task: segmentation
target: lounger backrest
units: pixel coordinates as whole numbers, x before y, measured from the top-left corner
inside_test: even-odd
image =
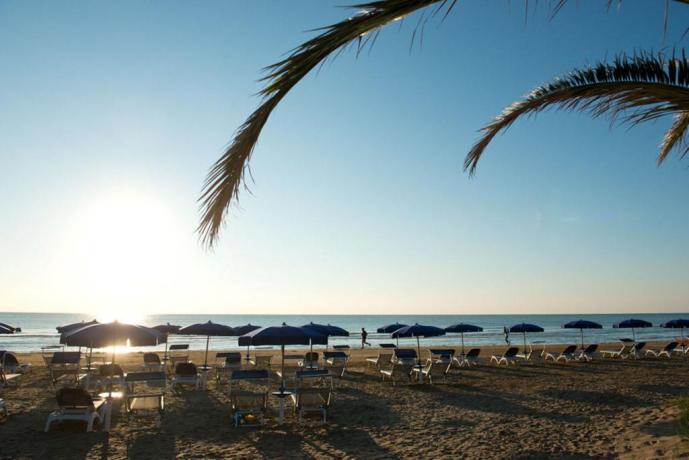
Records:
[[[188,350],[189,346],[189,344],[172,344],[174,345],[170,345],[169,350],[171,351]]]
[[[99,366],[99,372],[100,376],[109,376],[114,375],[124,376],[124,372],[120,365],[116,364],[105,364]]]
[[[348,355],[344,352],[340,351],[337,351],[333,352],[324,352],[324,358],[327,359],[347,359]]]
[[[388,348],[392,349],[397,348],[395,344],[391,343],[381,343],[380,342],[379,347],[384,348]]]
[[[306,352],[304,356],[304,361],[309,363],[316,362],[319,360],[319,354],[316,352]]]
[[[511,347],[507,349],[503,355],[505,357],[515,357],[518,353],[519,349],[516,347]]]
[[[79,364],[81,357],[81,352],[56,352],[52,355],[51,364]]]
[[[589,344],[584,351],[584,354],[589,355],[590,355],[596,352],[598,348],[598,344]]]
[[[433,356],[440,356],[444,358],[451,358],[454,354],[454,350],[452,349],[429,349],[430,354]]]
[[[231,373],[230,380],[251,380],[268,379],[269,375],[268,370],[236,370]]]
[[[197,367],[192,363],[187,362],[183,362],[177,364],[175,368],[175,375],[182,376],[197,376]]]
[[[562,355],[569,355],[575,352],[577,348],[577,346],[575,345],[569,345],[563,350]]]
[[[2,363],[5,365],[13,366],[17,366],[19,365],[19,361],[13,353],[3,351],[3,352],[0,353],[0,363]]]
[[[58,405],[62,408],[87,408],[94,410],[93,400],[86,390],[82,388],[62,388],[56,392],[56,398]]]
[[[241,353],[239,352],[218,352],[220,353],[216,353],[216,358],[219,359],[223,359],[227,360],[228,358],[233,359],[237,359],[241,360]]]
[[[318,378],[330,375],[328,369],[319,369],[317,370],[297,370],[295,373],[295,377],[299,379],[310,378]]]
[[[331,392],[330,388],[306,388],[297,390],[297,405],[300,407],[319,407],[328,408],[331,401]]]
[[[669,352],[673,351],[679,344],[678,343],[673,341],[673,342],[668,343],[664,348],[664,351]]]
[[[472,349],[466,354],[466,358],[474,358],[479,356],[480,354],[481,349],[479,348],[475,348],[473,349]]]
[[[638,342],[633,346],[633,350],[637,352],[638,352],[643,349],[646,345],[646,342]]]
[[[416,359],[417,355],[416,350],[412,349],[395,349],[395,357],[400,360]]]
[[[155,353],[144,353],[143,358],[145,364],[150,364],[157,365],[161,364],[161,362],[159,356]]]

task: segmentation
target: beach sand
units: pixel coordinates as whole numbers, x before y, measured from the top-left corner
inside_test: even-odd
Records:
[[[137,431],[130,430],[124,415],[114,417],[112,431],[87,433],[81,424],[59,424],[49,433],[42,432],[47,415],[56,408],[54,393],[40,354],[19,355],[22,360],[33,362],[33,371],[19,378],[18,387],[2,390],[11,415],[0,428],[0,458],[366,458],[458,458],[481,459],[549,458],[569,459],[606,458],[679,458],[689,455],[689,448],[679,433],[677,398],[688,394],[689,358],[624,360],[598,360],[588,363],[575,362],[560,364],[539,362],[499,368],[485,363],[479,367],[454,369],[445,384],[405,384],[394,386],[382,381],[377,370],[364,364],[364,357],[376,355],[377,349],[353,350],[349,374],[335,382],[334,396],[327,425],[312,423],[300,425],[289,410],[285,425],[277,426],[273,402],[266,425],[258,428],[233,427],[226,390],[211,382],[208,391],[169,391],[166,395],[166,410],[161,427]],[[141,354],[118,355],[126,370],[140,370]],[[193,361],[203,363],[203,352],[192,352]],[[488,347],[481,353],[490,356]]]

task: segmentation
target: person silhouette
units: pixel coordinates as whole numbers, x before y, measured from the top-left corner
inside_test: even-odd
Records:
[[[371,344],[367,342],[367,338],[368,334],[365,329],[366,328],[362,328],[361,331],[361,343],[362,341],[361,348],[364,349],[366,344],[370,346]]]

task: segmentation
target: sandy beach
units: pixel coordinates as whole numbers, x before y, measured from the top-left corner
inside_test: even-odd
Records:
[[[3,458],[446,458],[505,459],[522,458],[678,458],[689,454],[689,447],[681,439],[676,400],[687,393],[686,380],[689,364],[687,358],[626,360],[598,359],[588,363],[572,362],[565,364],[539,361],[501,368],[485,363],[473,368],[454,368],[445,384],[399,384],[393,387],[389,381],[382,382],[378,371],[365,364],[364,357],[376,355],[376,349],[352,350],[350,368],[344,378],[337,379],[327,425],[311,422],[300,425],[289,409],[284,425],[277,426],[273,400],[265,426],[254,428],[234,427],[231,422],[227,389],[210,382],[208,391],[166,391],[166,412],[160,428],[132,431],[123,415],[114,416],[111,432],[85,433],[83,423],[58,424],[50,433],[42,433],[47,414],[56,408],[55,393],[39,353],[19,356],[34,365],[31,372],[19,378],[18,386],[2,391],[11,415],[0,428]],[[141,354],[118,355],[126,370],[140,370]],[[192,360],[203,363],[202,352],[192,352]]]

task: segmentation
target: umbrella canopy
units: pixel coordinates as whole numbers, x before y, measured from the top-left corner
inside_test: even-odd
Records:
[[[445,328],[445,332],[454,333],[460,333],[462,342],[462,354],[464,354],[464,333],[478,332],[482,332],[484,328],[477,326],[473,325],[464,323],[458,323]]]
[[[326,336],[326,349],[328,345],[328,339],[330,336],[347,337],[349,336],[349,332],[344,329],[340,327],[328,324],[326,325],[318,324],[311,322],[301,327],[310,329],[315,331],[322,335]]]
[[[632,330],[633,339],[635,342],[635,328],[641,328],[652,327],[652,323],[639,319],[630,318],[630,319],[625,320],[618,323],[613,324],[613,328],[631,328]]]
[[[153,330],[154,329],[164,334],[173,334],[178,332],[181,328],[181,326],[177,325],[173,325],[168,322],[169,323],[153,326]]]
[[[0,322],[0,327],[7,329],[13,332],[21,332],[21,328],[17,327],[14,327],[8,324]]]
[[[0,325],[0,334],[14,334],[15,332],[15,331]]]
[[[667,328],[689,328],[689,319],[675,319],[670,321],[669,321],[660,325],[660,327]]]
[[[66,325],[56,327],[57,332],[61,334],[73,331],[74,330],[79,329],[83,327],[99,323],[95,318],[91,321],[83,321]]]
[[[232,327],[216,323],[209,320],[208,322],[194,324],[180,329],[176,334],[185,335],[198,335],[207,337],[204,361],[204,369],[207,369],[207,360],[210,336],[237,336],[236,331]]]
[[[121,323],[116,321],[111,323],[99,323],[93,324],[61,334],[60,343],[65,345],[94,348],[101,348],[111,346],[121,346],[125,345],[136,346],[153,346],[165,342],[165,335],[151,328],[143,326]]]
[[[377,329],[378,334],[379,333],[392,333],[402,328],[408,326],[405,324],[399,323],[396,323],[392,324],[386,325]]]
[[[262,326],[254,325],[248,323],[248,324],[241,326],[235,327],[234,329],[237,335],[241,336],[260,328]]]
[[[285,345],[292,345],[327,344],[327,337],[310,328],[304,328],[289,326],[284,323],[280,326],[272,326],[259,328],[238,338],[238,342],[240,346],[256,345],[276,345],[281,347],[281,354],[282,358],[281,367],[281,382],[280,391],[284,393],[284,365]]]
[[[581,345],[582,349],[584,348],[583,333],[583,329],[602,329],[602,325],[598,323],[590,321],[579,319],[581,320],[572,321],[567,323],[562,326],[564,328],[575,329],[579,329],[581,334]]]
[[[544,332],[544,329],[541,327],[533,324],[525,323],[520,323],[512,326],[509,330],[510,333],[523,333],[524,349],[524,353],[526,353],[526,333],[533,333]]]
[[[419,337],[432,337],[445,335],[445,330],[434,326],[422,325],[416,324],[409,326],[405,326],[395,331],[390,335],[394,338],[407,337],[417,337],[417,360],[419,364],[421,357],[420,348],[420,344]]]

